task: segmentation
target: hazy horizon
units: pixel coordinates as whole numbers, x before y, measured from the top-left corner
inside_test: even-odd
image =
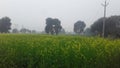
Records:
[[[45,25],[45,19],[49,17],[54,18],[58,18],[61,22],[63,28],[67,31],[73,31],[73,26],[76,21],[81,20],[85,22],[88,28],[92,23],[98,19],[98,18],[103,17],[103,6],[100,4],[105,2],[103,1],[105,0],[94,0],[90,1],[86,0],[18,0],[0,0],[0,7],[1,11],[0,12],[0,18],[7,16],[11,18],[12,20],[12,27],[14,28],[18,28],[25,27],[32,30],[43,31],[44,31]],[[109,1],[109,6],[107,8],[107,17],[109,16],[116,15],[120,15],[120,7],[119,9],[120,4],[120,0],[107,0],[108,3]]]

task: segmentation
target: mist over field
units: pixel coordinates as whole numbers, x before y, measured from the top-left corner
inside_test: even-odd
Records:
[[[7,16],[11,18],[12,20],[11,19],[12,24],[12,28],[16,28],[21,29],[19,28],[25,27],[32,30],[43,31],[44,31],[46,24],[44,23],[46,23],[45,19],[49,17],[56,18],[58,18],[61,22],[61,24],[66,31],[73,32],[74,23],[80,20],[84,21],[86,23],[86,27],[90,27],[89,26],[94,23],[93,22],[97,20],[98,18],[103,17],[103,6],[100,4],[105,2],[103,1],[105,0],[0,0],[0,10],[1,8],[0,14],[0,18]],[[120,3],[119,5],[120,1],[118,0],[107,0],[108,3],[109,1],[109,6],[107,8],[107,17],[109,16],[116,15],[120,15],[120,8],[119,10]]]

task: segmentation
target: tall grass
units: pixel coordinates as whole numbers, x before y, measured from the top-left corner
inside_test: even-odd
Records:
[[[0,37],[0,68],[120,68],[120,40],[111,40],[95,37],[89,37],[71,36],[56,36],[38,35],[25,35],[5,34],[1,34]]]

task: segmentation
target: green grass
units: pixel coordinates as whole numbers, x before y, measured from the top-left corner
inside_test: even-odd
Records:
[[[112,40],[95,37],[89,37],[71,36],[61,36],[35,35],[30,35],[17,34],[19,35],[11,34],[1,34],[0,37],[0,68],[120,68],[120,40]]]

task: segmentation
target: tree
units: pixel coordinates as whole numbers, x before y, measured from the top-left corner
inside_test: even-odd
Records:
[[[4,17],[0,19],[0,32],[3,33],[8,33],[11,28],[11,19],[8,17]]]
[[[12,31],[12,33],[19,33],[19,30],[16,28],[15,27]]]
[[[62,28],[60,32],[60,34],[65,34],[66,33],[64,28]]]
[[[74,25],[74,32],[78,34],[82,33],[83,32],[85,27],[86,27],[86,24],[82,21],[77,21]]]
[[[26,33],[27,31],[27,29],[25,28],[23,28],[19,31],[22,33]]]
[[[37,34],[36,30],[31,30],[31,33],[35,34],[36,32]]]
[[[56,35],[60,32],[61,28],[62,30],[61,21],[58,19],[47,18],[46,21],[46,23],[45,32],[49,34],[50,32],[53,36],[54,32]]]
[[[19,31],[22,33],[31,33],[31,30],[24,28],[23,28]]]
[[[102,18],[98,19],[98,20],[94,22],[95,23],[91,25],[91,31],[95,34],[100,34],[100,36],[102,36],[102,32],[103,28],[102,30],[103,26],[103,19],[105,18]],[[106,18],[106,20],[107,20],[107,19]],[[106,34],[106,33],[105,32],[105,34]]]
[[[113,16],[106,18],[105,25],[105,30],[104,34],[105,32],[105,37],[112,36],[116,36],[120,35],[120,29],[119,31],[120,27],[120,16]],[[91,30],[94,34],[96,31],[98,35],[99,34],[101,36],[102,36],[103,24],[103,18],[98,19],[95,23],[94,21],[94,24],[92,24],[91,29]]]
[[[95,34],[92,33],[90,28],[86,28],[84,32],[84,35],[87,36],[93,36]]]

